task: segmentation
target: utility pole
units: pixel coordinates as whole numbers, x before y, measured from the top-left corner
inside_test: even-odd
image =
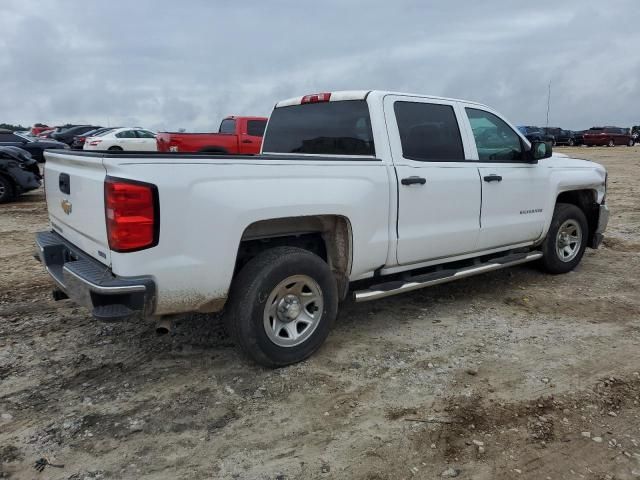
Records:
[[[546,127],[549,127],[549,117],[550,107],[551,87],[551,82],[549,82],[548,89],[548,99],[547,106],[546,123]]]

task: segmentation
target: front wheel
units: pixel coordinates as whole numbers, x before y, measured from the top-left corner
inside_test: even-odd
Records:
[[[572,137],[570,140],[569,138],[568,145],[571,147],[575,146],[575,141]]]
[[[277,247],[260,253],[246,264],[234,280],[230,294],[230,308],[226,316],[227,328],[234,341],[246,355],[261,365],[269,367],[279,367],[299,362],[313,354],[325,341],[337,314],[338,294],[336,281],[327,263],[315,254],[303,249],[292,247]]]
[[[633,147],[635,143],[633,139],[630,139],[628,142],[627,146],[629,147]]]
[[[582,210],[575,205],[559,203],[555,208],[550,228],[542,245],[543,256],[542,265],[547,272],[554,274],[566,273],[574,269],[581,260],[585,250],[588,236],[588,226],[586,217]]]

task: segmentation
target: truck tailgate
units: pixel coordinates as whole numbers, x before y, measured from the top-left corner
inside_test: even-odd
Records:
[[[45,192],[49,217],[53,230],[87,254],[106,265],[110,265],[110,252],[108,244],[104,211],[104,182],[106,173],[101,156],[91,156],[78,153],[61,153],[45,152]]]

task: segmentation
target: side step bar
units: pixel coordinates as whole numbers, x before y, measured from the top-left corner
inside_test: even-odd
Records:
[[[388,282],[370,286],[369,288],[355,292],[355,298],[356,302],[361,302],[379,299],[398,294],[403,293],[460,279],[533,261],[540,259],[543,255],[540,251],[528,252],[530,253],[513,254],[493,259],[485,263],[466,267],[458,269],[446,269],[412,277],[408,279],[400,280],[393,280]]]

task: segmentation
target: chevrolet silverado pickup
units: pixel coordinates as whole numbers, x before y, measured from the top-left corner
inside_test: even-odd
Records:
[[[222,312],[229,332],[242,351],[259,363],[273,368],[301,361],[317,350],[328,336],[341,300],[370,301],[535,260],[552,275],[571,271],[581,260],[586,247],[598,248],[610,215],[605,200],[607,174],[598,163],[552,154],[549,143],[529,141],[499,113],[480,103],[421,95],[376,91],[346,91],[308,95],[277,102],[268,122],[260,155],[246,156],[110,152],[46,152],[45,177],[50,229],[37,234],[37,254],[55,283],[55,298],[69,298],[89,309],[97,319],[151,318],[161,323],[190,312]]]
[[[262,117],[239,117],[231,116],[222,120],[218,133],[177,133],[163,132],[156,135],[157,147],[158,152],[204,152],[220,154],[239,154],[246,155],[259,153],[267,119]]]

